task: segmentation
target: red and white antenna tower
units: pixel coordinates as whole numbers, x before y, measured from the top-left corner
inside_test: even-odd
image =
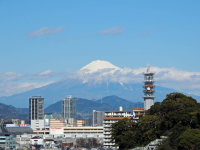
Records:
[[[144,110],[146,110],[150,109],[151,106],[154,105],[154,100],[155,98],[154,93],[155,91],[154,80],[155,82],[154,77],[154,73],[152,72],[150,72],[150,66],[148,63],[147,70],[144,74]]]

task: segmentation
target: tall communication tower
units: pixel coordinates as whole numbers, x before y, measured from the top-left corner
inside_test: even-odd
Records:
[[[148,65],[147,70],[144,74],[144,110],[146,110],[150,109],[151,106],[154,105],[154,97],[155,99],[154,92],[155,92],[154,87],[155,89],[154,82],[154,73],[152,72],[150,72],[150,65]]]

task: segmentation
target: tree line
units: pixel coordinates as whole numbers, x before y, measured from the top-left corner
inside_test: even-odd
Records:
[[[161,102],[156,102],[149,110],[145,112],[145,115],[140,118],[138,122],[134,122],[133,120],[125,119],[119,121],[113,124],[111,129],[112,139],[116,144],[120,150],[124,150],[137,147],[144,147],[152,141],[156,139],[160,138],[160,136],[168,136],[168,138],[156,149],[161,150],[200,150],[200,104],[193,98],[180,93],[172,93],[167,95],[165,99]]]

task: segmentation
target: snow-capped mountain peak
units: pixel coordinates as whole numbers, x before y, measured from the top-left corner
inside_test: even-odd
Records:
[[[95,60],[97,61],[93,61],[87,65],[80,69],[80,71],[83,71],[89,73],[93,73],[104,69],[108,69],[119,70],[120,68],[114,65],[107,61],[101,60]]]

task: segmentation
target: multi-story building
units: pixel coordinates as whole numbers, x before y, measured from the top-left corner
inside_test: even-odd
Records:
[[[65,137],[71,138],[69,137],[84,138],[103,138],[103,127],[64,127],[63,130],[64,133],[62,133],[66,136]]]
[[[47,128],[47,131],[50,127],[50,119],[53,119],[53,116],[50,114],[45,114],[44,119],[44,124],[46,130]]]
[[[41,96],[31,96],[33,97],[29,98],[29,119],[31,126],[32,129],[35,130],[42,130],[44,127],[44,98],[41,98]]]
[[[137,120],[135,121],[139,120],[139,117],[143,115],[144,115],[144,108],[133,108],[133,114],[134,120]]]
[[[132,119],[131,111],[123,111],[122,107],[121,106],[119,111],[104,111],[105,115],[105,117],[103,117],[103,121],[104,135],[104,147],[107,148],[115,148],[115,142],[114,144],[111,140],[111,126],[114,122],[115,123],[120,120],[125,118]]]
[[[50,119],[50,134],[63,134],[63,129],[66,125],[66,123],[64,123],[64,122],[60,120]]]
[[[74,97],[73,99],[71,95],[69,96],[68,96],[62,100],[62,110],[63,118],[66,123],[75,125],[76,123],[76,100]]]
[[[154,82],[154,73],[152,72],[150,72],[150,66],[149,64],[147,70],[144,74],[144,110],[146,110],[150,109],[151,106],[154,105],[154,97],[155,99],[154,92],[155,92],[154,87],[155,89]]]
[[[14,139],[14,135],[8,135],[10,134],[1,135],[0,133],[0,149],[6,149],[4,150],[9,149],[15,149],[16,147],[16,141]]]
[[[78,119],[76,125],[77,127],[90,126],[91,124],[91,122],[89,118],[85,118],[87,119]]]
[[[103,112],[101,111],[99,111],[93,110],[93,117],[92,115],[93,119],[93,126],[103,126],[103,118],[102,120],[103,116]]]

